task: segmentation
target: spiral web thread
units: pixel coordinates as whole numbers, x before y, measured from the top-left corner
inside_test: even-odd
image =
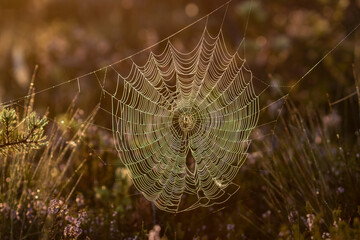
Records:
[[[104,98],[111,98],[111,110],[113,135],[118,153],[137,189],[160,209],[170,212],[177,212],[194,209],[200,206],[205,207],[224,202],[240,188],[233,180],[246,159],[250,133],[256,126],[260,111],[258,97],[254,89],[251,71],[245,67],[245,60],[236,52],[231,54],[227,49],[221,28],[216,36],[212,36],[205,25],[205,27],[200,40],[194,49],[186,53],[178,51],[168,39],[163,53],[157,54],[151,52],[145,64],[137,65],[133,60],[129,74],[125,77],[113,67],[105,68],[103,80],[117,78],[116,86],[113,91],[107,90],[101,82]],[[185,194],[193,200],[190,205],[182,202]]]

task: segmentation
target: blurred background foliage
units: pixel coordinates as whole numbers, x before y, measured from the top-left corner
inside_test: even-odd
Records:
[[[71,104],[78,90],[76,82],[36,95],[34,110],[43,115],[49,110],[49,119],[61,136],[49,144],[48,148],[56,149],[58,141],[70,148],[71,154],[61,149],[53,150],[60,160],[45,169],[56,180],[62,170],[67,169],[60,178],[80,179],[75,183],[64,186],[66,194],[41,186],[42,177],[33,185],[29,184],[30,197],[4,205],[10,198],[2,191],[0,209],[2,224],[11,218],[12,225],[2,225],[3,239],[11,239],[10,230],[17,221],[26,226],[24,222],[41,220],[35,229],[27,230],[29,238],[38,236],[39,232],[51,237],[73,238],[67,225],[78,227],[68,216],[82,216],[81,211],[87,211],[86,220],[80,221],[82,232],[78,238],[105,239],[145,239],[158,233],[155,224],[161,225],[161,236],[171,239],[268,239],[307,239],[311,236],[317,239],[356,239],[360,233],[359,217],[360,193],[358,189],[360,169],[359,112],[356,96],[330,108],[328,103],[354,92],[359,83],[360,70],[360,31],[350,36],[319,64],[291,93],[291,103],[277,127],[276,137],[253,142],[249,159],[240,172],[237,180],[241,187],[239,193],[224,205],[175,215],[158,211],[133,187],[112,146],[112,134],[97,126],[86,126],[86,135],[76,135],[98,100],[94,95],[98,90],[92,82],[82,82],[78,102]],[[39,64],[34,86],[38,90],[50,87],[99,68],[126,57],[163,39],[218,7],[226,1],[124,0],[83,1],[63,0],[0,0],[0,101],[4,102],[27,94],[34,67]],[[235,49],[246,33],[245,56],[252,71],[257,78],[274,86],[289,86],[296,82],[360,22],[360,0],[242,1],[234,0],[230,3],[223,27],[229,49]],[[37,189],[48,193],[40,200],[49,208],[54,201],[65,202],[70,211],[55,215],[39,213],[38,217],[20,221],[21,211],[28,212],[27,204],[34,204]],[[198,41],[203,24],[188,29],[172,40],[180,49],[189,50],[193,42]],[[215,32],[225,13],[220,11],[211,17],[210,27]],[[9,167],[2,167],[5,190],[13,183],[6,176]],[[263,96],[263,101],[268,104],[274,101],[271,91]],[[25,166],[37,166],[36,153],[32,153],[32,161]],[[272,92],[285,93],[289,89],[272,87]],[[81,165],[81,178],[76,170]],[[8,158],[22,159],[18,155]],[[20,184],[15,184],[18,188],[25,188]],[[152,234],[146,235],[153,227]],[[71,155],[71,161],[65,159]],[[250,8],[251,14],[247,22]]]
[[[166,37],[214,9],[225,1],[160,1],[154,2],[137,0],[71,1],[42,0],[38,1],[25,0],[19,1],[2,0],[0,4],[0,38],[1,102],[25,95],[35,64],[40,66],[35,85],[40,90],[99,68],[130,55]],[[358,0],[327,1],[323,0],[310,1],[304,0],[293,2],[277,0],[276,1],[234,1],[230,4],[223,28],[230,48],[235,48],[243,37],[249,9],[253,8],[247,30],[246,57],[255,75],[266,82],[273,82],[282,85],[290,85],[297,80],[338,42],[358,23],[360,14]],[[298,89],[295,98],[303,100],[316,98],[319,103],[326,101],[325,93],[329,93],[331,97],[336,98],[348,93],[353,85],[352,63],[354,63],[354,42],[358,33],[351,36],[318,66]],[[72,99],[72,95],[62,89],[57,92],[48,91],[39,96],[40,100],[48,103],[55,113],[65,107],[55,103],[57,98]],[[185,31],[180,40],[193,38],[197,41],[202,26]],[[221,22],[223,15],[221,11],[213,17],[214,21]],[[187,48],[188,42],[182,42],[177,45]],[[91,91],[84,85],[84,91]]]

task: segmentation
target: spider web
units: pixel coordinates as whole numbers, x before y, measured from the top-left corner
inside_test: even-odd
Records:
[[[236,193],[240,186],[233,181],[246,159],[250,141],[256,139],[255,130],[265,127],[272,136],[283,106],[293,88],[349,36],[353,32],[360,26],[358,25],[291,86],[281,86],[288,88],[287,93],[268,104],[260,104],[260,97],[271,85],[255,77],[246,65],[246,59],[238,53],[245,37],[235,51],[229,51],[221,26],[216,34],[211,34],[207,26],[208,17],[226,6],[225,16],[229,1],[212,12],[161,41],[126,58],[97,70],[28,95],[2,104],[1,106],[10,106],[38,94],[69,84],[75,84],[80,93],[81,81],[95,79],[101,88],[100,108],[110,116],[112,124],[111,130],[119,157],[128,170],[135,186],[148,200],[153,202],[159,209],[170,212],[180,212],[223,203]],[[171,39],[191,26],[206,19],[200,39],[191,51],[183,52],[175,47]],[[264,124],[258,124],[260,113],[273,106],[277,110],[273,121],[266,120]],[[128,74],[122,74],[116,65],[126,60],[131,62]],[[150,50],[145,64],[137,64],[132,58]],[[159,46],[165,42],[162,53],[157,54],[151,50]],[[100,116],[107,118],[105,114]]]
[[[113,67],[104,70],[104,81],[113,79],[115,74],[117,81],[115,89],[111,91],[105,89],[104,85],[100,82],[105,98],[111,98],[111,109],[105,109],[112,115],[112,129],[116,148],[122,161],[128,170],[135,186],[144,196],[162,210],[172,212],[190,210],[201,206],[205,207],[224,202],[238,190],[239,186],[232,182],[246,159],[250,133],[257,123],[260,109],[258,97],[254,89],[251,71],[245,67],[245,59],[241,58],[237,52],[231,53],[227,50],[225,40],[221,29],[216,36],[212,36],[205,26],[202,36],[194,49],[186,53],[178,51],[169,39],[163,52],[159,54],[150,52],[148,59],[144,65],[138,65],[133,61],[129,75],[123,76]],[[184,193],[194,200],[186,208],[182,201]],[[107,77],[112,70],[111,79]]]

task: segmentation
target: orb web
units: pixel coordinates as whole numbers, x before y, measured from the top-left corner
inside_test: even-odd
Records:
[[[162,210],[172,212],[178,212],[224,203],[240,188],[234,181],[239,170],[246,159],[250,140],[261,140],[269,136],[274,136],[279,118],[291,92],[322,62],[360,27],[360,23],[355,26],[300,77],[291,85],[279,85],[276,81],[270,84],[254,76],[246,66],[245,58],[241,58],[237,51],[231,52],[227,50],[221,27],[217,35],[211,35],[206,26],[195,48],[188,52],[179,52],[170,39],[203,20],[208,21],[209,16],[226,7],[222,27],[230,0],[203,17],[154,44],[146,48],[106,66],[37,91],[33,89],[27,95],[0,103],[0,108],[16,106],[21,108],[20,102],[26,102],[39,94],[62,88],[83,96],[89,93],[82,90],[81,86],[89,88],[93,87],[92,83],[99,84],[101,89],[101,97],[90,117],[78,125],[91,124],[112,132],[116,148],[121,160],[127,168],[135,186],[144,196]],[[102,110],[111,116],[112,129],[91,122],[97,110]],[[167,43],[161,54],[150,53],[145,64],[136,64],[132,58],[158,46],[165,42]],[[115,65],[127,60],[131,61],[129,74],[121,74]],[[345,97],[329,103],[330,107],[358,95],[358,91],[354,91]],[[270,89],[269,99],[263,99],[259,110],[259,97]],[[265,109],[271,118],[259,118],[260,112],[265,113]],[[254,86],[254,79],[260,85],[260,89]],[[109,89],[104,82],[112,82]],[[245,34],[249,20],[250,11],[245,28]],[[97,114],[101,119],[106,118],[101,114]],[[91,90],[97,91],[97,86]],[[86,105],[92,105],[87,100]]]
[[[257,124],[260,111],[258,97],[254,89],[251,71],[245,67],[245,59],[236,51],[232,53],[228,51],[221,28],[216,36],[211,35],[206,26],[196,47],[188,52],[179,52],[169,39],[160,55],[150,51],[147,61],[141,65],[131,61],[131,71],[125,76],[112,66],[105,70],[104,80],[117,78],[116,86],[111,90],[103,88],[104,97],[110,99],[111,105],[112,127],[115,144],[121,160],[127,168],[134,185],[146,198],[154,203],[159,209],[170,212],[179,212],[193,209],[201,206],[205,207],[225,202],[240,188],[233,181],[246,158],[250,141],[248,137]]]

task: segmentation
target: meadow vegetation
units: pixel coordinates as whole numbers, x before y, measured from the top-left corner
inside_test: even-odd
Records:
[[[27,239],[198,239],[325,239],[329,240],[360,239],[360,66],[359,33],[353,34],[309,74],[292,92],[277,121],[272,135],[262,137],[262,129],[256,129],[247,160],[235,180],[241,188],[228,202],[220,205],[172,215],[158,210],[135,189],[114,147],[112,133],[97,122],[102,116],[93,96],[94,86],[82,84],[80,93],[76,84],[34,95],[36,85],[40,90],[49,86],[49,79],[63,80],[100,67],[112,60],[117,60],[149,45],[196,19],[185,13],[184,8],[190,1],[160,1],[158,6],[146,2],[126,0],[91,1],[85,6],[75,1],[43,1],[23,0],[21,4],[8,0],[0,10],[0,55],[5,57],[0,59],[0,101],[30,94],[28,99],[0,107],[0,240]],[[272,86],[293,84],[359,22],[356,1],[303,1],[294,2],[276,1],[253,1],[247,36],[247,49],[248,63],[256,78],[269,80]],[[223,28],[230,45],[239,41],[233,30],[246,21],[250,1],[233,1]],[[198,2],[199,11],[197,17],[218,7],[217,1]],[[287,90],[274,88],[278,95],[272,96],[272,92],[261,95],[261,101],[268,104]],[[41,65],[38,74],[31,80],[28,69],[36,64]],[[263,121],[269,122],[275,118],[270,107]],[[199,28],[186,31],[183,36],[190,38]],[[150,21],[144,26],[139,15]],[[167,9],[176,9],[166,15]],[[335,104],[333,100],[345,98]],[[164,14],[169,17],[165,22]]]
[[[239,195],[221,207],[195,210],[196,214],[191,212],[174,215],[158,211],[134,189],[125,170],[118,161],[114,152],[103,151],[111,141],[111,137],[90,123],[96,111],[85,120],[80,110],[76,110],[71,106],[61,120],[48,122],[46,116],[37,116],[32,109],[32,99],[22,109],[3,108],[0,112],[1,184],[0,199],[1,239],[146,239],[150,236],[162,236],[162,239],[215,239],[360,239],[360,187],[360,139],[359,128],[355,128],[352,132],[345,128],[347,115],[341,116],[334,108],[326,113],[315,110],[309,106],[304,114],[289,103],[274,136],[264,141],[254,142],[247,163],[241,171],[238,177],[241,187]],[[349,108],[355,119],[359,117],[359,109],[356,101],[350,101]]]

